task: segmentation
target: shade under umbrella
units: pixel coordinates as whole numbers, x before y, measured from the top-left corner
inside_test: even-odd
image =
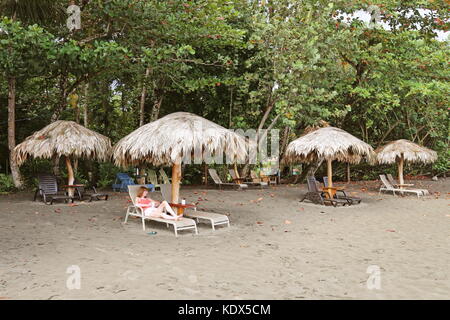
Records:
[[[359,163],[365,157],[371,159],[374,155],[373,149],[370,145],[341,129],[333,127],[324,127],[308,133],[291,142],[288,146],[285,153],[284,161],[289,163],[300,162],[313,162],[323,160],[327,160],[327,171],[329,186],[332,187],[332,160],[351,163]]]
[[[247,144],[244,137],[215,123],[194,114],[183,112],[176,112],[140,127],[119,141],[113,148],[113,157],[116,165],[123,166],[138,165],[144,163],[155,165],[172,165],[172,202],[178,203],[179,185],[181,177],[181,162],[195,154],[200,155],[203,160],[206,154],[211,155],[225,153],[230,161],[243,160],[247,154]]]
[[[398,177],[400,185],[404,184],[403,172],[404,162],[407,161],[413,163],[431,163],[437,160],[437,153],[434,151],[405,139],[401,139],[399,140],[393,141],[385,145],[380,147],[375,151],[377,154],[376,158],[378,163],[383,164],[391,164],[397,162],[398,166]]]
[[[68,185],[74,184],[74,176],[71,161],[72,158],[79,158],[94,159],[102,161],[107,160],[110,154],[111,142],[109,138],[91,130],[75,122],[59,120],[52,123],[28,137],[14,148],[13,155],[19,165],[23,164],[29,157],[36,158],[52,158],[55,156],[60,157],[65,156],[68,173]],[[71,192],[73,196],[73,188]]]

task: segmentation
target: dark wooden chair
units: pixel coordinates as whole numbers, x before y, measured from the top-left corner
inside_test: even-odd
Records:
[[[76,195],[81,202],[84,198],[88,198],[90,203],[94,199],[99,201],[102,197],[104,201],[108,200],[109,195],[105,193],[98,193],[95,186],[88,188],[84,187],[76,187],[75,189]]]
[[[361,203],[361,198],[355,197],[351,197],[346,194],[345,190],[339,189],[337,189],[336,192],[335,198],[342,199],[351,200],[352,202],[352,204],[357,204]],[[323,182],[325,187],[328,187],[328,177],[326,176],[324,177],[323,178]]]
[[[68,192],[59,191],[56,176],[49,174],[39,174],[38,176],[39,184],[38,188],[35,193],[34,197],[34,201],[36,201],[38,194],[41,198],[45,204],[53,204],[53,201],[58,200],[63,200],[66,202],[75,200],[66,193]]]
[[[322,204],[320,205],[330,204],[335,207],[339,204],[343,205],[343,206],[352,204],[352,202],[346,199],[328,198],[326,192],[320,191],[317,186],[317,182],[315,178],[311,176],[307,178],[308,192],[304,194],[300,201],[301,203],[306,199],[316,204]]]

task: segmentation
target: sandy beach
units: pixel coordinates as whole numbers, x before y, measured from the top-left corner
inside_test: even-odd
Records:
[[[189,200],[199,202],[200,208],[229,215],[231,228],[222,227],[214,231],[207,225],[199,223],[199,236],[187,231],[176,238],[172,230],[161,224],[148,221],[146,233],[142,231],[140,220],[131,218],[126,226],[123,221],[129,201],[126,193],[110,193],[110,201],[76,202],[74,206],[62,203],[51,206],[32,201],[32,192],[26,192],[0,196],[0,299],[450,299],[450,214],[449,205],[450,179],[436,181],[413,181],[416,185],[430,190],[431,196],[418,199],[414,196],[397,197],[390,194],[377,194],[378,182],[363,182],[346,185],[351,194],[363,198],[363,204],[341,208],[326,207],[299,202],[299,197],[305,190],[305,185],[282,185],[268,188],[242,191],[207,189],[203,187],[183,187],[181,194]],[[78,266],[81,273],[81,288],[69,290],[66,285],[69,266]],[[380,289],[367,289],[370,266],[380,269]],[[153,197],[161,199],[157,191]]]

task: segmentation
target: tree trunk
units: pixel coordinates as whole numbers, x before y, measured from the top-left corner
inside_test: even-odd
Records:
[[[323,160],[322,160],[312,163],[305,167],[300,176],[298,180],[301,182],[302,181],[304,181],[307,176],[314,176],[317,170],[322,164]]]
[[[8,141],[9,155],[10,167],[14,184],[16,188],[23,188],[23,181],[20,172],[19,167],[16,161],[13,156],[13,150],[16,146],[15,135],[15,109],[16,101],[15,103],[16,95],[16,81],[15,77],[9,77],[8,80]]]
[[[84,90],[84,104],[83,117],[84,125],[87,129],[88,127],[88,97],[89,87],[89,83],[86,82]]]
[[[347,172],[347,183],[350,183],[351,181],[351,176],[350,163],[348,163],[346,164],[347,168],[346,166]]]
[[[145,76],[143,81],[141,95],[140,101],[139,116],[139,126],[143,126],[144,124],[145,106],[145,102],[147,90],[146,85],[146,81],[150,73],[150,68],[146,68]]]
[[[269,115],[275,104],[273,100],[272,99],[272,94],[270,94],[267,101],[267,105],[266,110],[259,124],[257,132],[258,138],[258,147],[259,149],[260,138],[262,137],[259,137],[260,131],[264,126],[269,116]],[[246,163],[242,169],[242,172],[243,176],[247,176],[249,171],[250,171],[250,164]]]
[[[59,168],[60,158],[56,155],[55,154],[52,158],[52,170],[54,175],[56,176],[60,176],[60,166]]]
[[[79,99],[78,95],[74,92],[70,97],[70,101],[71,105],[74,110],[75,114],[75,121],[78,125],[80,122],[80,111],[78,103]],[[77,173],[78,169],[78,159],[74,159],[73,169],[75,174]]]
[[[172,167],[172,197],[171,202],[174,203],[178,203],[179,199],[180,182],[181,178],[181,164],[179,163],[175,163]]]
[[[205,163],[204,166],[204,185],[206,186],[208,183],[208,164]]]
[[[163,98],[162,94],[160,97],[156,96],[156,99],[152,109],[151,120],[152,121],[154,121],[158,119],[160,110],[162,104]]]
[[[60,91],[60,95],[58,104],[55,109],[54,112],[51,117],[51,122],[55,122],[55,121],[59,120],[60,115],[65,108],[67,104],[67,98],[68,94],[67,89],[67,75],[63,74],[60,79],[59,83]]]

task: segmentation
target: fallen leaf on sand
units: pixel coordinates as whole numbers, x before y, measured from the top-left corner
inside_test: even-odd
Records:
[[[302,207],[300,207],[299,210],[304,211],[304,208]]]
[[[69,203],[70,208],[71,207],[78,206],[78,204],[73,203]]]
[[[284,223],[286,224],[290,224],[293,223],[289,220],[285,220]]]
[[[271,197],[275,197],[275,196],[272,192],[270,195]]]
[[[388,229],[385,231],[390,232],[396,232],[396,231],[392,229]]]
[[[61,209],[57,208],[59,209],[55,209],[54,212],[57,213],[61,213]]]
[[[262,225],[263,223],[264,222],[258,221],[257,220],[256,224]]]

